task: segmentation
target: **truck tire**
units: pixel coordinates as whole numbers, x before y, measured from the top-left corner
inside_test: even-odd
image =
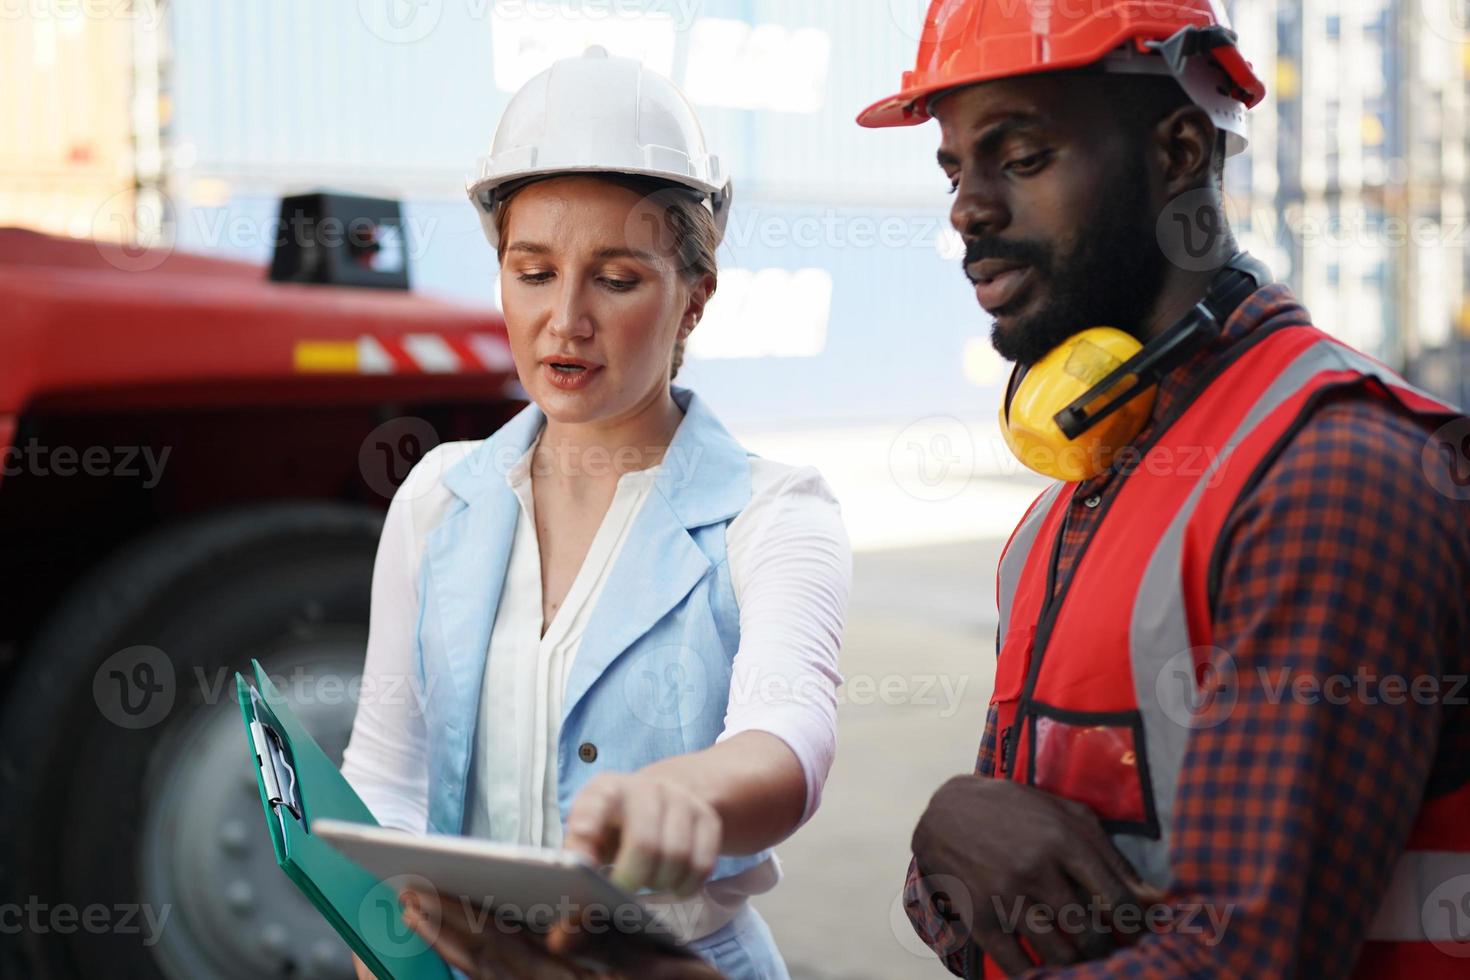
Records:
[[[80,978],[352,978],[349,951],[275,864],[236,699],[234,675],[259,658],[325,750],[339,761],[352,721],[367,632],[371,575],[382,515],[369,510],[324,503],[284,503],[211,515],[155,531],[101,562],[56,608],[11,677],[0,718],[0,977]]]

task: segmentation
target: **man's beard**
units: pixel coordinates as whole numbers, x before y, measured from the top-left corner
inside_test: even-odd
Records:
[[[1073,251],[1059,259],[1053,246],[1039,241],[975,240],[968,244],[965,267],[989,257],[1032,264],[1042,290],[1048,291],[1042,308],[1027,316],[992,328],[992,345],[1003,358],[1030,367],[1073,334],[1094,326],[1114,326],[1144,341],[1147,322],[1162,287],[1167,261],[1156,239],[1146,176],[1141,166],[1122,176],[1117,194],[1104,195]]]

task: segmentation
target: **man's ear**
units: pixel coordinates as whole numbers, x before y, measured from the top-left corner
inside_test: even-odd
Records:
[[[1169,198],[1211,183],[1213,179],[1213,158],[1217,145],[1217,130],[1207,112],[1198,106],[1189,104],[1177,107],[1163,118],[1153,129],[1153,148],[1160,163],[1160,173],[1165,194]]]
[[[715,292],[717,281],[714,275],[706,274],[693,284],[680,325],[680,334],[688,337],[703,315],[708,302]]]

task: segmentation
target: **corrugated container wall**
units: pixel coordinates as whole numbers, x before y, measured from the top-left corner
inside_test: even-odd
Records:
[[[946,223],[946,182],[933,160],[939,134],[933,127],[875,132],[856,127],[854,117],[867,103],[892,91],[914,54],[920,5],[898,0],[787,2],[736,0],[479,0],[425,4],[361,3],[346,7],[268,0],[246,4],[181,4],[172,6],[175,151],[180,243],[264,259],[277,196],[319,184],[405,197],[417,287],[486,303],[495,302],[495,263],[462,190],[512,92],[533,73],[596,42],[669,74],[695,101],[709,141],[736,177],[735,207],[721,255],[721,288],[698,332],[680,380],[700,387],[732,422],[776,423],[954,414],[992,418],[1004,370],[987,343],[988,324],[963,276]]]
[[[15,4],[8,15],[0,18],[0,134],[0,225],[26,226],[49,232],[118,240],[132,237],[131,113],[129,103],[132,18],[127,16],[85,16],[86,5]]]
[[[730,415],[756,420],[990,412],[1005,372],[984,341],[989,326],[959,272],[957,243],[945,229],[944,181],[934,163],[935,127],[870,132],[854,126],[854,113],[895,86],[917,42],[921,0],[506,0],[328,5],[262,0],[250,4],[173,4],[180,242],[265,257],[266,235],[250,236],[283,190],[325,184],[403,195],[420,233],[417,282],[425,288],[493,303],[495,265],[462,198],[462,182],[485,147],[510,93],[533,72],[596,41],[670,74],[694,99],[711,141],[737,178],[736,207],[723,256],[725,284],[692,350],[688,376],[722,397]],[[1467,343],[1465,188],[1467,31],[1434,15],[1444,1],[1235,0],[1229,4],[1245,50],[1267,79],[1269,98],[1252,112],[1253,150],[1226,170],[1236,228],[1293,285],[1322,324],[1444,394],[1465,398]]]

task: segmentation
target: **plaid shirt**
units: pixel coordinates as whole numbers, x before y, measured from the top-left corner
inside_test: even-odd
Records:
[[[1421,454],[1428,435],[1418,422],[1380,401],[1347,395],[1319,405],[1253,488],[1236,501],[1224,529],[1228,549],[1213,614],[1214,644],[1233,653],[1241,690],[1228,722],[1191,731],[1179,781],[1172,826],[1170,902],[1208,904],[1232,913],[1221,937],[1159,931],[1098,961],[1064,969],[1036,969],[1027,977],[1344,976],[1350,972],[1424,796],[1462,785],[1470,776],[1470,689],[1463,687],[1470,660],[1470,501],[1443,496],[1426,479]],[[1220,341],[1169,374],[1160,385],[1153,418],[1167,417],[1212,358],[1267,323],[1308,323],[1308,315],[1285,286],[1271,285],[1254,293],[1229,320]],[[937,913],[916,868],[911,866],[904,897],[915,929],[957,975],[963,975],[967,935]],[[1077,487],[1064,526],[1056,582],[1069,576],[1105,506],[1085,507],[1087,497],[1116,495],[1122,481],[1107,473]],[[1305,675],[1319,679],[1343,675],[1354,685],[1347,699],[1281,697],[1281,682]],[[1440,699],[1412,698],[1378,683],[1390,675],[1438,679]],[[987,719],[975,771],[990,777],[996,768],[994,711]]]

